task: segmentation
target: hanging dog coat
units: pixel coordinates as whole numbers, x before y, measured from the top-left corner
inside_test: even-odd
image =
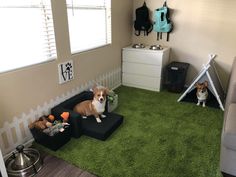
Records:
[[[145,1],[143,5],[143,6],[136,9],[135,13],[136,15],[136,19],[134,23],[135,33],[136,36],[139,36],[142,30],[143,32],[144,30],[144,35],[148,35],[152,30],[153,29],[153,25],[150,19],[149,18],[149,9],[147,7]]]
[[[160,8],[155,10],[154,13],[154,18],[155,24],[154,22],[154,27],[153,27],[155,32],[157,32],[157,40],[159,40],[159,33],[160,35],[160,39],[162,39],[162,33],[167,33],[167,42],[169,39],[169,34],[172,30],[173,29],[173,25],[169,18],[169,10],[166,4],[166,1],[163,6],[163,7]]]

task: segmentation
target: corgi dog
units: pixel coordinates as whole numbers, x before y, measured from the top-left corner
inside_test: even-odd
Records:
[[[94,88],[93,89],[93,93],[94,95],[93,100],[87,100],[77,104],[74,108],[73,110],[78,113],[83,117],[81,118],[87,118],[87,116],[89,116],[93,115],[96,119],[97,122],[100,123],[102,122],[100,118],[101,115],[101,118],[105,118],[106,117],[103,113],[105,110],[106,101],[106,97],[108,92],[108,89],[104,87],[96,87]]]
[[[206,101],[208,97],[208,90],[207,92],[208,82],[206,81],[203,83],[196,83],[195,85],[197,89],[196,95],[198,100],[197,105],[198,107],[202,101],[202,106],[205,107],[206,105]]]

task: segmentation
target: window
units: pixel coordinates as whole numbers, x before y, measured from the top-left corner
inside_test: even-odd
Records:
[[[106,45],[111,43],[111,0],[67,0],[67,9],[69,28],[70,41],[71,51],[73,53],[84,51]]]
[[[18,68],[35,64],[47,61],[56,58],[56,50],[53,23],[50,0],[0,0],[0,22],[1,26],[0,31],[0,58],[1,62],[0,67],[0,72],[4,72]]]

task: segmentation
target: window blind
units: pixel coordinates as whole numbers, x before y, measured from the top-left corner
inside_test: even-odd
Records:
[[[52,5],[44,3],[46,4],[40,4],[42,5],[42,9],[43,13],[42,12],[43,18],[44,30],[45,48],[46,48],[45,53],[45,54],[49,59],[52,58],[56,58],[56,48],[55,39],[54,28],[52,14],[51,6]]]
[[[0,68],[0,72],[3,72],[39,63],[54,59],[56,58],[56,49],[54,31],[52,14],[50,0],[0,0],[0,20],[1,24],[0,33],[0,50],[1,48],[0,57],[1,63]]]
[[[72,54],[73,53],[84,51],[106,45],[111,43],[111,0],[67,0],[67,8],[69,28],[70,44]]]

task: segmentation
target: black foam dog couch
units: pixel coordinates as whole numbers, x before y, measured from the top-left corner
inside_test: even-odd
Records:
[[[101,119],[102,121],[101,123],[97,123],[96,118],[95,120],[94,116],[89,116],[89,117],[85,119],[81,117],[81,115],[73,111],[74,106],[79,103],[86,100],[92,100],[93,98],[93,92],[89,91],[84,91],[72,97],[63,102],[56,106],[51,109],[51,113],[57,117],[60,117],[61,113],[65,112],[69,112],[69,122],[71,129],[71,133],[72,137],[77,138],[78,138],[82,135],[86,135],[100,140],[105,140],[122,124],[123,120],[123,116],[115,113],[108,113],[107,110],[107,105],[106,107],[106,111],[103,113],[107,116],[106,117]]]

